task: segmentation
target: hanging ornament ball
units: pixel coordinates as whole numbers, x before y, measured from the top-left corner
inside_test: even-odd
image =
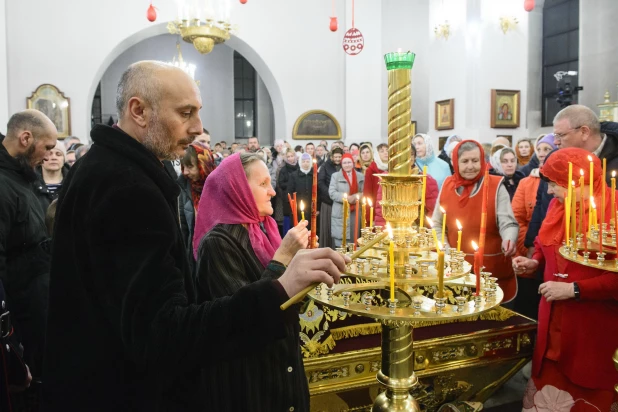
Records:
[[[353,27],[346,32],[343,41],[343,48],[346,53],[353,56],[359,54],[363,50],[364,46],[364,38],[362,34],[358,29]]]
[[[524,7],[525,11],[529,12],[533,10],[535,7],[535,1],[533,0],[525,0],[524,3]]]
[[[337,17],[330,17],[330,29],[332,32],[336,32],[338,29],[338,22]]]
[[[246,4],[247,2],[247,0],[240,0],[241,5],[242,4]]]
[[[156,8],[151,4],[148,9],[147,12],[147,18],[150,22],[154,22],[155,21],[157,17]]]

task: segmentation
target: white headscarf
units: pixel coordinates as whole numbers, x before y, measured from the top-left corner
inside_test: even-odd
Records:
[[[423,161],[427,161],[435,157],[435,154],[432,142],[430,136],[426,134],[420,133],[414,136],[413,140],[417,138],[417,137],[421,137],[424,140],[426,148],[425,156],[421,157],[417,158]]]
[[[380,157],[378,149],[375,149],[374,154],[374,160],[379,170],[384,171],[388,171],[388,162],[386,163],[382,162]]]
[[[504,171],[501,165],[501,158],[500,160],[501,154],[503,149],[499,149],[491,155],[490,159],[490,163],[495,172],[504,175]]]

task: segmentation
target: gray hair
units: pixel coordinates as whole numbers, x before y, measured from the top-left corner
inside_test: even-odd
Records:
[[[44,133],[46,128],[46,124],[41,116],[41,115],[46,116],[39,111],[40,115],[31,110],[27,110],[25,111],[19,112],[12,115],[7,124],[7,136],[9,139],[16,138],[19,133],[26,130],[31,132],[35,139],[42,133]]]
[[[142,99],[151,106],[156,107],[156,102],[160,99],[161,91],[161,86],[158,77],[153,75],[155,71],[172,67],[164,62],[150,61],[142,61],[133,64],[123,73],[117,88],[116,105],[119,118],[122,118],[130,99],[134,97],[138,97]]]
[[[466,142],[462,144],[461,144],[458,150],[457,154],[459,158],[466,152],[471,151],[476,149],[480,151],[482,156],[484,155],[483,150],[480,150],[479,146],[473,142]]]
[[[249,177],[249,168],[253,163],[257,161],[262,161],[260,162],[265,163],[263,157],[256,153],[244,152],[240,154],[240,159],[247,178]]]
[[[568,119],[570,127],[575,128],[584,126],[588,127],[593,135],[596,135],[600,133],[600,123],[596,114],[588,107],[581,105],[570,105],[558,112],[554,118],[553,122],[554,126],[559,120]]]
[[[79,147],[75,150],[75,156],[76,160],[78,160],[86,154],[89,150],[91,146],[89,144],[87,145],[83,145]]]

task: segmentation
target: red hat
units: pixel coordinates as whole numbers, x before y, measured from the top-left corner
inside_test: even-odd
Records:
[[[354,160],[351,154],[347,153],[342,156],[341,162],[343,162],[343,160],[347,158],[348,159],[350,159],[353,163],[354,161]]]

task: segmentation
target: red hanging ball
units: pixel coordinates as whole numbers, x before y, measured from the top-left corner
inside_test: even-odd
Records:
[[[247,2],[247,0],[240,0],[241,5],[242,4],[246,4]]]
[[[156,8],[151,4],[148,9],[147,12],[147,18],[150,22],[154,22],[155,21],[157,17]]]
[[[535,0],[525,0],[524,3],[524,7],[525,11],[529,12],[533,10],[535,7]]]
[[[330,29],[332,32],[336,32],[338,29],[338,22],[337,17],[330,17]]]

